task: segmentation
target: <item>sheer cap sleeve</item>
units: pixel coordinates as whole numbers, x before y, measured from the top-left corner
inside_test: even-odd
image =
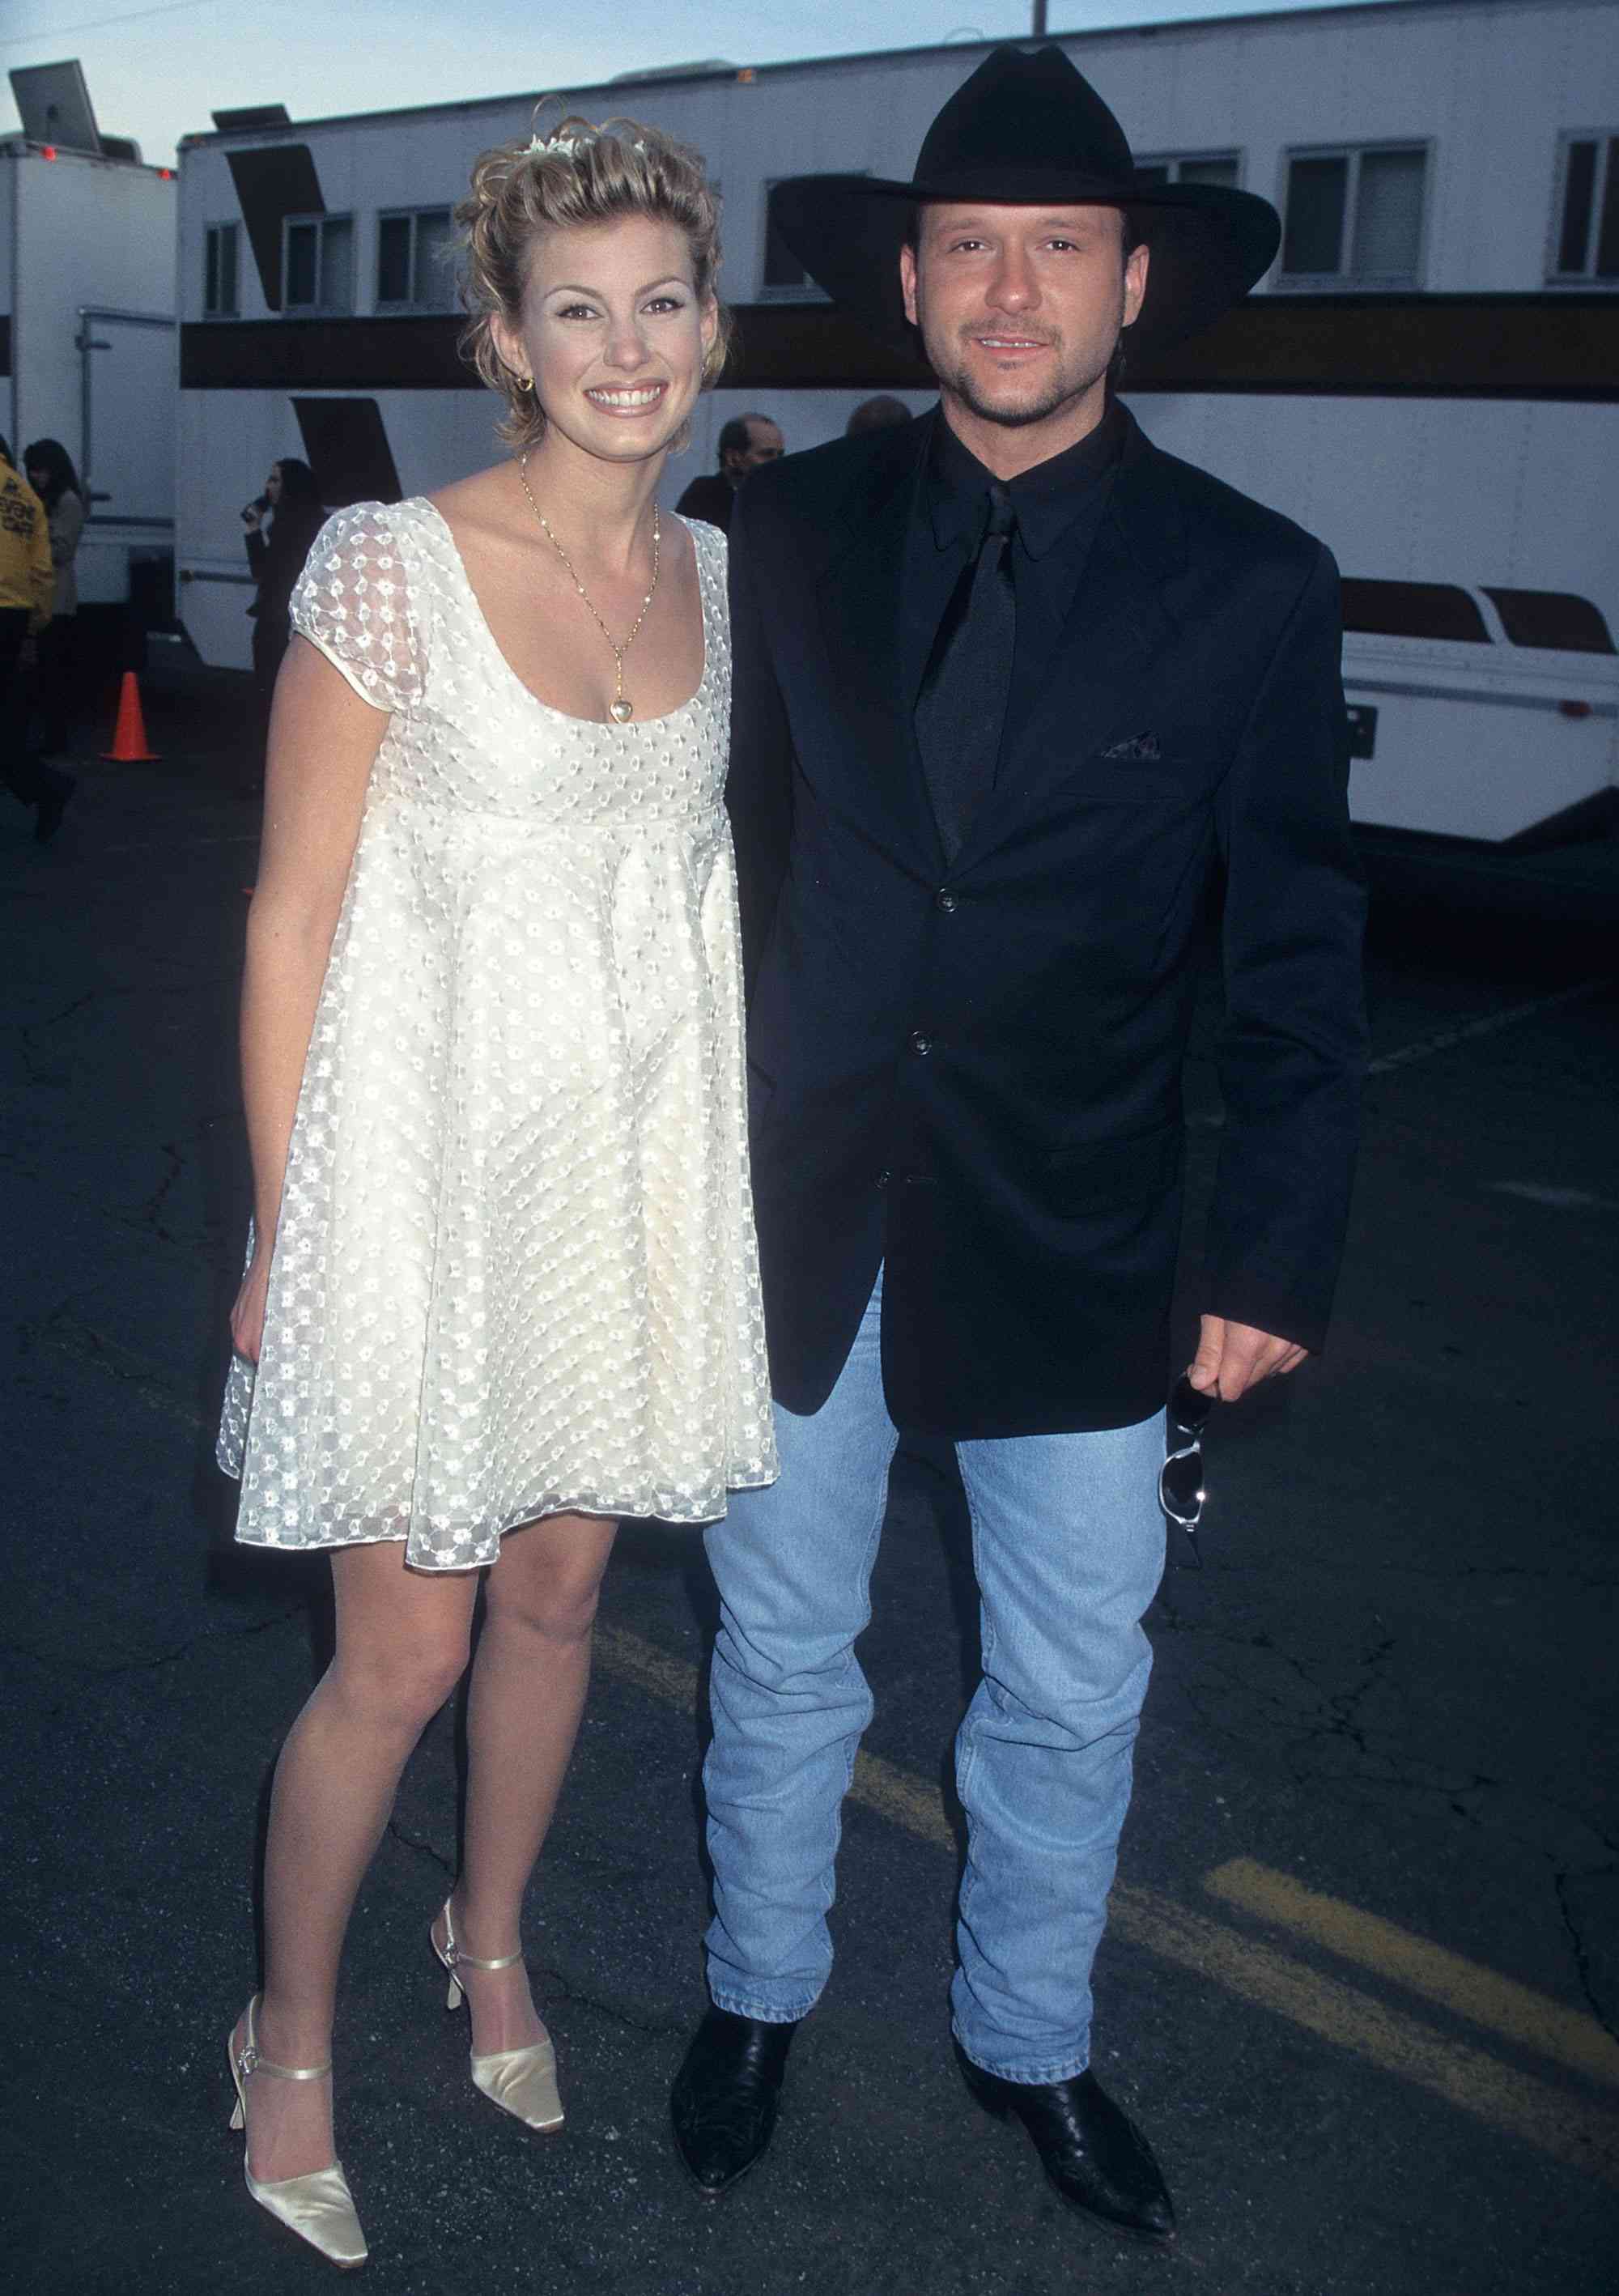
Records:
[[[371,501],[337,512],[319,530],[290,603],[291,627],[315,644],[363,699],[385,712],[408,709],[420,701],[425,677],[420,623],[413,607],[410,570],[398,508]]]

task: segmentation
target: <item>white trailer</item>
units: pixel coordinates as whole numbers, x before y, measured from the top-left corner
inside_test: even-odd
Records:
[[[1357,753],[1351,801],[1360,821],[1499,842],[1567,834],[1615,806],[1619,726],[1619,0],[1388,0],[1385,3],[1056,36],[1124,121],[1142,164],[1263,192],[1284,215],[1282,256],[1256,294],[1203,338],[1127,369],[1124,394],[1151,435],[1322,535],[1347,576],[1345,667]],[[495,456],[494,407],[457,359],[453,294],[437,255],[478,152],[529,130],[535,92],[484,102],[301,123],[238,121],[182,146],[179,555],[183,616],[208,659],[246,663],[245,568],[238,514],[277,454],[303,454],[330,502],[430,489]],[[566,91],[569,109],[649,119],[701,150],[725,194],[724,290],[741,324],[725,387],[702,401],[691,454],[669,468],[666,500],[714,460],[718,429],[732,414],[758,410],[781,423],[790,452],[837,436],[863,397],[892,391],[920,410],[931,398],[922,366],[878,344],[824,302],[772,228],[772,186],[783,176],[831,169],[905,174],[931,118],[985,50],[960,44],[756,69],[727,64]]]
[[[5,431],[18,462],[33,439],[53,436],[68,449],[86,490],[88,516],[76,562],[82,615],[118,622],[133,599],[143,620],[167,620],[172,613],[176,384],[176,227],[178,186],[175,170],[143,165],[135,144],[97,132],[75,64],[12,74],[26,132],[0,141],[0,374],[6,387]],[[55,86],[78,98],[70,108],[46,100]]]

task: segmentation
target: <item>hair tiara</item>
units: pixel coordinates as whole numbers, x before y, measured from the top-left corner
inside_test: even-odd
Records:
[[[593,132],[587,135],[578,136],[556,133],[548,137],[534,135],[527,147],[525,156],[556,155],[572,160],[577,152],[601,140],[598,133]],[[645,143],[637,137],[631,147],[639,155],[645,156]]]

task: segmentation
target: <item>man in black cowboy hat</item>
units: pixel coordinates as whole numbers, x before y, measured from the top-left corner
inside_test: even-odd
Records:
[[[1173,2212],[1150,2148],[1090,2073],[1091,1965],[1103,1926],[1150,1658],[1141,1625],[1165,1559],[1157,1489],[1181,1200],[1181,1081],[1200,920],[1222,880],[1224,1125],[1193,1382],[1228,1402],[1321,1347],[1346,1218],[1361,1048],[1360,884],[1349,840],[1336,570],[1325,549],[1285,520],[1152,447],[1108,390],[1121,340],[1164,340],[1237,300],[1272,259],[1278,220],[1265,202],[1214,187],[1141,183],[1118,123],[1058,48],[992,54],[934,122],[912,183],[810,177],[781,197],[781,228],[822,284],[881,329],[917,327],[942,391],[933,415],[794,458],[749,481],[732,529],[735,660],[732,789],[749,973],[753,1168],[783,1474],[773,1490],[740,1495],[707,1541],[722,1600],[706,1781],[715,1883],[707,2013],[675,2082],[676,2140],[702,2190],[724,2191],[769,2142],[792,2033],[825,1984],[839,1806],[871,1702],[855,1659],[889,1465],[901,1431],[953,1441],[972,1517],[984,1673],[958,1737],[958,1785],[969,1824],[952,2017],[964,2079],[982,2104],[1022,2120],[1060,2193],[1112,2229],[1165,2241]]]

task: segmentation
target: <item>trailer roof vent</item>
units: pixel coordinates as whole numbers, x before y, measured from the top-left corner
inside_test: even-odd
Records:
[[[132,138],[102,134],[101,140],[102,155],[108,159],[135,165],[142,165],[142,154],[139,144]]]
[[[620,72],[612,76],[612,83],[629,81],[716,75],[734,72],[737,68],[732,59],[709,58],[665,65],[639,68]]]
[[[233,133],[285,127],[291,124],[287,108],[280,102],[215,111],[211,114],[215,127],[219,132]]]
[[[77,59],[10,70],[9,78],[26,138],[31,143],[99,155],[103,148],[80,64]]]

